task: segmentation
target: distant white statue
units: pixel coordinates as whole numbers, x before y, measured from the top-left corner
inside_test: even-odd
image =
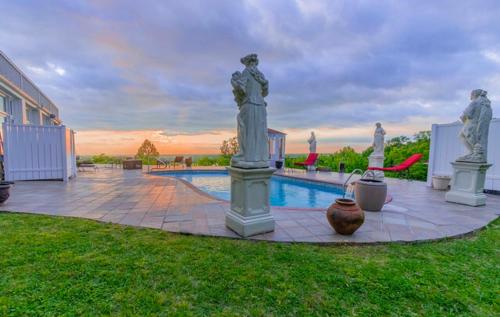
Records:
[[[374,150],[372,155],[375,156],[384,156],[384,148],[385,136],[386,132],[385,131],[382,127],[381,123],[377,122],[376,124],[376,128],[374,133],[373,150]]]
[[[309,152],[312,153],[316,153],[316,147],[317,143],[314,131],[312,131],[309,140],[308,138],[309,148]]]
[[[251,54],[244,57],[240,60],[245,67],[242,73],[238,71],[232,74],[231,82],[233,89],[233,93],[239,109],[239,113],[237,117],[237,132],[239,147],[239,152],[231,158],[231,166],[243,168],[264,168],[268,167],[268,160],[269,156],[268,143],[266,102],[263,100],[268,94],[268,82],[262,73],[257,69],[258,61],[257,54]]]
[[[470,96],[471,102],[462,114],[461,119],[464,124],[459,136],[464,144],[469,153],[464,156],[458,158],[457,161],[484,163],[487,161],[487,152],[489,127],[492,117],[491,101],[487,97],[487,91],[477,89],[472,91]]]

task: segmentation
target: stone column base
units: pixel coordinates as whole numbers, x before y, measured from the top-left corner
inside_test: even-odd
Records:
[[[450,191],[446,193],[445,199],[449,202],[457,203],[472,206],[481,206],[486,204],[486,196],[484,193],[484,186],[487,169],[493,164],[482,163],[462,162],[457,161],[451,163],[454,169],[452,178]]]
[[[271,216],[269,199],[270,195],[270,179],[276,168],[245,169],[233,167],[226,167],[231,177],[231,202],[230,211],[227,212],[225,218],[226,226],[240,235],[246,237],[258,234],[274,231],[275,222],[272,214]]]
[[[369,161],[368,167],[378,167],[383,168],[384,166],[384,156],[382,155],[373,155],[373,154],[368,157]],[[375,180],[379,180],[383,181],[385,176],[383,171],[373,171],[374,177]]]

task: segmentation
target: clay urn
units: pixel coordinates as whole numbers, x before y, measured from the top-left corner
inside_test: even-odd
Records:
[[[364,220],[364,212],[357,205],[352,199],[338,198],[328,209],[326,214],[328,221],[337,233],[344,235],[351,235],[363,224]]]
[[[10,194],[10,188],[12,183],[8,182],[2,182],[4,181],[0,182],[0,204],[3,203],[9,198]]]

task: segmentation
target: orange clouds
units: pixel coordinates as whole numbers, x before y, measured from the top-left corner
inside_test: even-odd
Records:
[[[160,130],[136,130],[132,131],[118,130],[87,130],[77,132],[76,139],[77,151],[79,155],[84,155],[104,153],[112,155],[133,155],[145,139],[152,141],[162,155],[189,154],[218,154],[220,145],[222,141],[236,135],[236,130],[227,130],[200,132],[167,132]],[[363,150],[371,144],[375,121],[372,125],[355,126],[344,128],[336,128],[322,127],[314,129],[282,129],[287,135],[287,153],[303,153],[308,150],[307,139],[311,130],[315,130],[318,140],[318,152],[323,153],[333,152],[345,146],[350,146],[359,151]],[[404,135],[410,136],[421,130],[430,130],[432,122],[439,122],[433,119],[414,117],[406,123],[383,123],[388,138]]]
[[[112,155],[119,155],[117,154],[130,155],[135,154],[142,142],[147,139],[153,142],[160,153],[165,155],[184,154],[217,154],[222,140],[235,136],[235,132],[225,131],[201,132],[198,134],[175,134],[169,135],[160,130],[141,130],[131,131],[109,130],[89,130],[77,132],[76,139],[77,153],[81,155],[104,153]]]

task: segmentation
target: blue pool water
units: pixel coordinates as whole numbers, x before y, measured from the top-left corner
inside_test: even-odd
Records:
[[[301,208],[326,208],[332,204],[336,198],[342,196],[343,192],[342,188],[338,186],[320,183],[280,176],[272,176],[271,181],[271,188],[270,201],[272,206],[281,206]],[[206,193],[221,199],[230,200],[230,179],[229,174],[225,171],[180,171],[176,172],[162,172],[157,174],[180,178],[189,182]]]

